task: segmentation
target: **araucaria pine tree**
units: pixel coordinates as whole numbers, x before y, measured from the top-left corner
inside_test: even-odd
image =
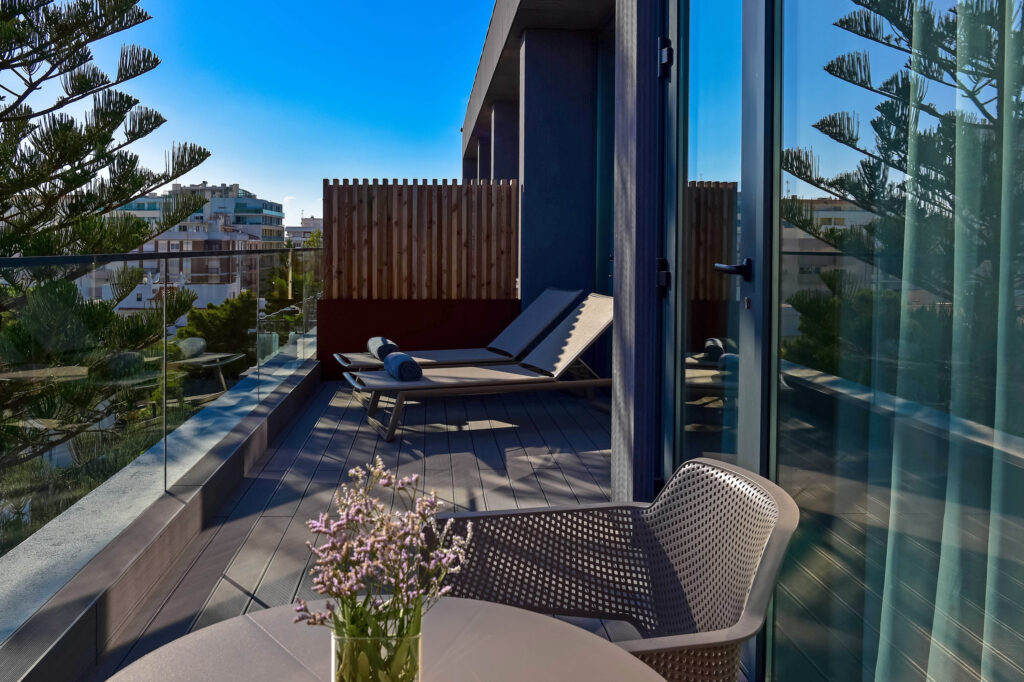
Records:
[[[871,383],[872,359],[883,361],[897,351],[897,340],[919,348],[949,340],[951,328],[968,328],[979,341],[971,362],[994,364],[997,319],[1010,319],[998,309],[1001,291],[1024,288],[1020,274],[1024,256],[1024,23],[1019,3],[990,0],[963,0],[940,7],[928,0],[852,0],[853,11],[835,20],[835,26],[861,39],[864,49],[838,55],[822,68],[849,88],[860,88],[863,101],[877,101],[865,132],[857,111],[829,113],[813,124],[826,143],[852,149],[861,157],[856,166],[836,174],[822,174],[818,155],[809,147],[782,150],[781,169],[798,179],[874,215],[869,224],[839,226],[817,225],[810,201],[792,197],[782,199],[782,219],[838,249],[847,258],[858,258],[874,266],[878,281],[899,282],[899,292],[867,282],[828,281],[830,291],[805,291],[789,300],[808,329],[847,320],[845,335],[834,343],[852,365],[861,357],[860,368],[818,367]],[[898,391],[915,400],[941,406],[948,402],[949,367],[925,367],[914,381],[905,381]],[[885,371],[872,385],[896,392],[895,371]],[[1017,322],[1005,332],[1024,344],[1024,327]],[[1017,358],[1005,369],[1024,379],[1024,362]],[[979,396],[992,391],[978,381]],[[907,373],[912,365],[904,359],[899,364]],[[993,371],[977,370],[978,376],[994,376]],[[796,361],[813,363],[807,354]],[[888,64],[880,77],[878,64]]]
[[[871,50],[844,53],[823,66],[826,72],[878,99],[868,136],[863,136],[856,112],[837,112],[821,118],[813,127],[835,142],[859,152],[863,157],[856,168],[827,178],[819,174],[817,159],[811,149],[783,149],[782,168],[797,178],[875,214],[876,219],[866,226],[845,228],[817,227],[802,201],[784,201],[783,217],[798,227],[856,257],[864,258],[890,274],[902,275],[907,221],[915,227],[914,251],[936,255],[936,267],[914,272],[915,284],[947,300],[952,292],[952,270],[941,257],[954,248],[954,219],[968,224],[984,257],[996,255],[1002,199],[1018,207],[1024,197],[1024,184],[1016,183],[1012,197],[1001,197],[1004,168],[1019,175],[1024,165],[1024,145],[1003,138],[1024,120],[1024,104],[1015,70],[1003,67],[1008,61],[1020,59],[1024,33],[1020,17],[1007,16],[1015,4],[988,0],[961,0],[955,10],[941,10],[922,0],[852,0],[857,9],[834,22],[838,27],[864,39],[875,51],[904,56],[903,66],[879,80],[873,72]],[[957,166],[971,165],[985,173],[969,183],[981,189],[979,200],[956,209]],[[963,158],[965,149],[982,160]],[[986,193],[996,200],[984,201]]]
[[[135,45],[122,46],[115,73],[107,74],[93,61],[92,44],[137,26],[151,17],[133,0],[0,0],[0,257],[100,254],[129,251],[183,220],[202,205],[202,200],[187,194],[165,203],[163,219],[153,223],[115,209],[159,188],[198,166],[210,155],[206,149],[190,143],[176,144],[166,155],[166,168],[156,171],[145,168],[128,147],[158,129],[166,119],[117,87],[158,67],[159,58],[148,49]],[[123,268],[111,276],[108,300],[94,301],[83,297],[75,281],[91,272],[88,264],[0,269],[0,369],[6,380],[0,382],[0,518],[12,493],[3,473],[31,462],[58,445],[67,443],[75,456],[73,440],[85,433],[91,442],[130,422],[141,396],[154,389],[136,377],[146,372],[142,350],[163,341],[163,315],[173,321],[188,311],[195,298],[188,290],[165,288],[156,304],[128,316],[116,314],[115,306],[144,280],[141,268]],[[59,367],[76,369],[62,373],[46,370]]]

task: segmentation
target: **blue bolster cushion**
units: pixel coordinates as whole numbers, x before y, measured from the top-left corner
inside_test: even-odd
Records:
[[[370,354],[382,361],[390,354],[398,351],[399,349],[397,345],[385,337],[381,336],[369,338],[367,348]]]
[[[398,352],[392,352],[387,355],[383,361],[386,371],[395,378],[401,381],[415,381],[421,378],[423,373],[422,369],[416,361],[410,356],[404,353]]]
[[[739,355],[731,353],[723,353],[718,361],[718,368],[723,374],[723,382],[729,386],[734,387],[738,384],[739,376]]]
[[[717,362],[725,352],[725,347],[722,341],[717,338],[709,338],[705,341],[704,348],[704,352],[707,359],[714,362]]]

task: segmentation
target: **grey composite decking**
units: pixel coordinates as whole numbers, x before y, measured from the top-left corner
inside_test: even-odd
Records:
[[[424,488],[434,490],[450,509],[471,510],[518,508],[608,501],[610,486],[610,417],[591,408],[587,402],[564,393],[534,393],[439,399],[409,405],[400,435],[391,443],[381,440],[366,420],[362,402],[339,382],[325,382],[283,436],[275,442],[232,497],[223,503],[213,522],[184,551],[146,602],[113,637],[119,646],[102,666],[99,680],[162,645],[193,630],[248,612],[315,596],[309,579],[310,553],[305,543],[312,538],[304,522],[329,508],[333,494],[351,467],[368,462],[376,455],[402,475],[419,474]],[[615,623],[578,622],[601,635],[616,638]]]

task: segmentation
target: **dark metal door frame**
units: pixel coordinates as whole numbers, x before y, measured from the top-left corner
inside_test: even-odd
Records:
[[[777,280],[778,264],[777,229],[779,210],[779,153],[781,137],[781,0],[743,0],[742,117],[741,216],[746,238],[740,258],[750,257],[754,264],[753,278],[740,284],[740,293],[743,303],[740,317],[741,339],[740,363],[741,389],[739,397],[738,448],[740,464],[774,480],[777,371]],[[753,666],[755,679],[764,680],[770,677],[770,656],[773,628],[773,612],[770,608],[766,628],[758,638]]]
[[[683,336],[685,321],[678,311],[680,302],[685,300],[685,280],[681,266],[684,261],[677,227],[680,223],[682,193],[685,189],[686,163],[685,143],[686,129],[682,118],[686,109],[679,97],[685,97],[685,32],[681,31],[682,6],[686,6],[688,0],[662,2],[663,29],[661,33],[666,40],[671,64],[661,70],[663,105],[663,164],[662,237],[661,252],[668,282],[662,289],[661,316],[661,346],[664,350],[661,371],[661,458],[659,464],[662,482],[668,479],[675,469],[677,449],[680,445],[676,430],[683,409],[682,384],[677,366],[684,351]]]

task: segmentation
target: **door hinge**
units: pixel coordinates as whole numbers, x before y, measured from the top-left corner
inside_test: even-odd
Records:
[[[656,284],[659,296],[663,298],[667,296],[671,287],[671,272],[668,260],[664,258],[657,258]]]
[[[658,39],[658,77],[662,79],[669,79],[671,76],[671,71],[674,64],[674,50],[670,39],[663,37]]]

